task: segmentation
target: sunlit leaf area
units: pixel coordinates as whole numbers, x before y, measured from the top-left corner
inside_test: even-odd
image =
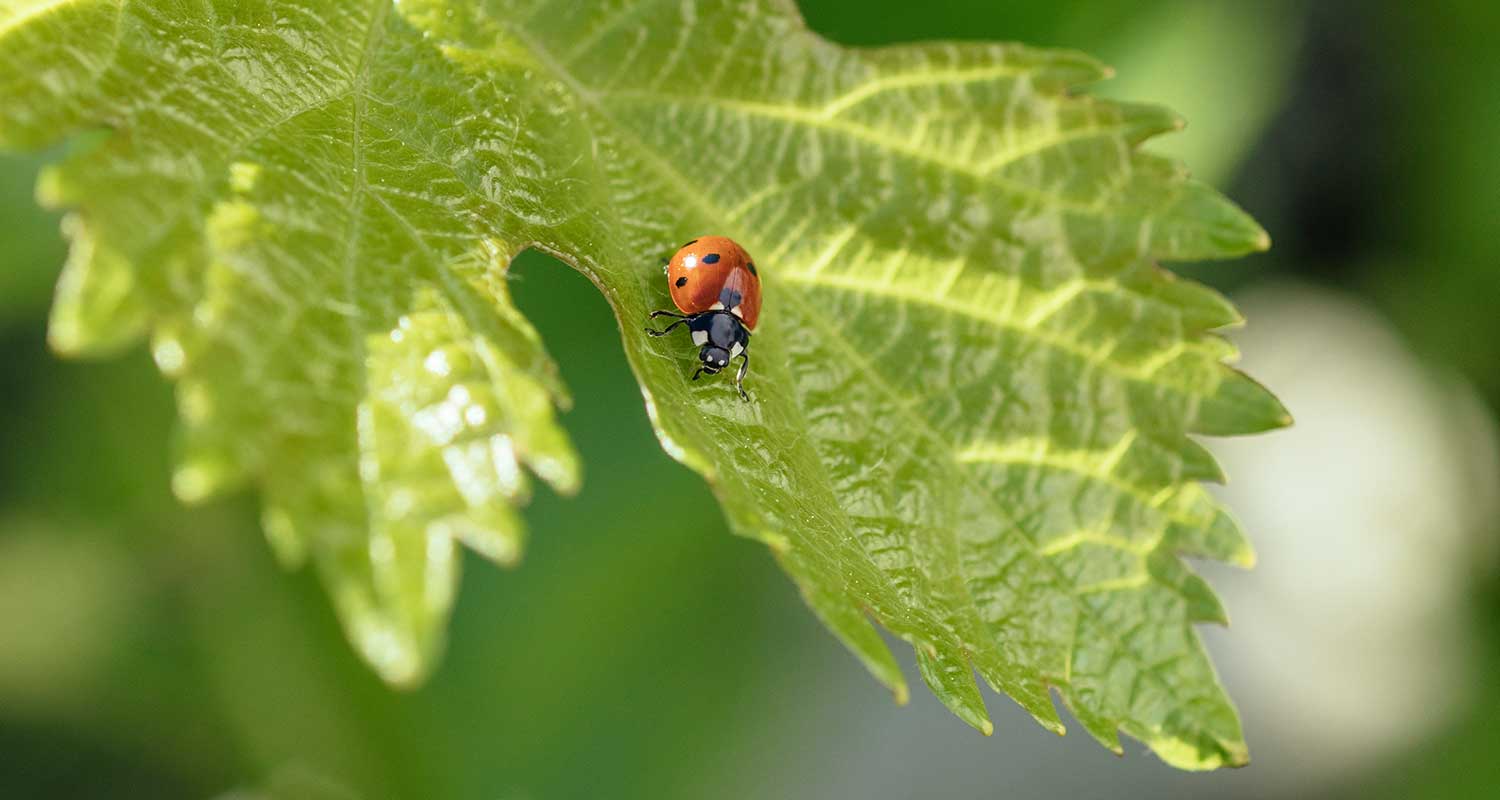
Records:
[[[1500,781],[1491,711],[1500,703],[1500,455],[1494,410],[1500,402],[1499,115],[1483,98],[1500,77],[1488,4],[1143,1],[984,2],[424,0],[169,3],[152,0],[0,1],[0,430],[0,797],[468,798],[1361,797],[1477,797]],[[696,341],[643,332],[650,310],[674,308],[661,264],[686,241],[730,235],[752,254],[764,299],[740,398],[732,374],[699,376]]]

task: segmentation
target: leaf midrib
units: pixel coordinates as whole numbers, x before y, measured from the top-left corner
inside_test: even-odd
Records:
[[[1091,204],[1080,203],[996,173],[1017,160],[1074,141],[1125,133],[1135,128],[1128,121],[1102,126],[1083,128],[1043,137],[1034,142],[999,153],[976,164],[969,161],[944,157],[891,137],[877,129],[840,119],[838,115],[799,106],[781,106],[753,101],[709,96],[683,97],[650,90],[610,90],[601,100],[647,101],[678,109],[711,106],[748,117],[762,117],[824,130],[977,180],[1045,205],[1088,216],[1115,215],[1115,211],[1101,201]]]

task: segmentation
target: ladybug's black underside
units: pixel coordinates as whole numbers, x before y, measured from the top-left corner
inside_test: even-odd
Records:
[[[728,311],[716,310],[690,316],[686,321],[688,329],[694,334],[693,341],[706,347],[714,347],[737,355],[748,347],[750,333],[738,317]]]
[[[694,381],[702,374],[714,375],[726,368],[730,360],[736,357],[743,358],[735,379],[735,385],[743,399],[749,400],[742,384],[749,365],[748,348],[750,333],[743,321],[731,311],[717,309],[691,315],[682,315],[668,311],[652,311],[651,318],[662,316],[676,317],[677,321],[659,331],[646,327],[647,334],[657,337],[665,335],[680,325],[686,325],[695,344],[700,346],[699,359],[701,365],[693,376]]]

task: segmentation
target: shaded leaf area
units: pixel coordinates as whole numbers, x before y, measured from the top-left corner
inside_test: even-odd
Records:
[[[6,89],[21,96],[2,131],[7,142],[35,145],[69,126],[103,126],[111,135],[45,177],[41,191],[50,202],[78,209],[69,222],[74,250],[58,292],[50,334],[55,347],[70,354],[110,351],[151,327],[153,352],[162,371],[175,378],[183,423],[173,489],[187,500],[203,498],[253,479],[264,491],[266,534],[288,564],[310,560],[323,575],[353,640],[379,672],[396,683],[420,679],[438,650],[456,584],[458,542],[505,564],[518,558],[522,531],[513,503],[528,492],[523,464],[565,492],[576,486],[578,467],[552,410],[565,396],[533,330],[510,305],[496,261],[500,246],[487,208],[462,208],[466,191],[418,147],[391,134],[425,122],[377,97],[409,95],[444,74],[443,63],[383,6],[205,6],[190,14],[170,5],[54,4],[6,30],[4,74],[25,77],[25,64],[54,62],[58,69]],[[58,85],[73,89],[61,97],[39,97]]]
[[[1191,626],[1224,618],[1216,598],[1180,556],[1252,561],[1245,537],[1198,483],[1222,475],[1191,434],[1240,435],[1286,424],[1285,410],[1258,385],[1224,365],[1234,351],[1210,330],[1239,321],[1222,297],[1159,270],[1157,260],[1224,258],[1266,246],[1265,233],[1227,200],[1136,145],[1181,123],[1158,107],[1099,102],[1076,91],[1106,71],[1081,55],[1008,45],[943,44],[870,50],[840,49],[810,34],[788,2],[389,2],[173,5],[82,1],[13,6],[0,14],[0,143],[33,148],[90,128],[110,131],[95,147],[57,167],[42,187],[49,202],[73,208],[73,247],[53,315],[52,340],[64,352],[106,352],[149,330],[159,365],[176,380],[183,421],[176,489],[191,500],[251,481],[264,491],[267,533],[286,561],[316,564],[357,647],[390,681],[417,681],[431,665],[452,600],[460,542],[502,563],[519,555],[527,471],[568,492],[579,470],[552,411],[567,398],[533,330],[509,302],[504,280],[510,258],[533,245],[573,264],[598,284],[620,317],[626,349],[665,449],[711,481],[736,532],[765,541],[818,615],[899,698],[906,684],[870,618],[913,645],[924,682],[963,720],[991,729],[974,674],[1060,732],[1051,686],[1096,739],[1118,751],[1117,728],[1187,769],[1245,763],[1243,735]],[[693,348],[637,333],[647,311],[669,305],[656,263],[683,241],[707,233],[731,235],[756,255],[767,308],[753,340],[749,404],[720,382],[691,382]]]

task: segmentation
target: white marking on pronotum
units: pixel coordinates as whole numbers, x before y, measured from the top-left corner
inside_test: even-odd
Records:
[[[723,310],[725,307],[722,301],[719,301],[711,306],[710,310]]]
[[[708,339],[708,331],[694,331],[691,335],[692,342],[696,345],[700,346],[706,343]]]

